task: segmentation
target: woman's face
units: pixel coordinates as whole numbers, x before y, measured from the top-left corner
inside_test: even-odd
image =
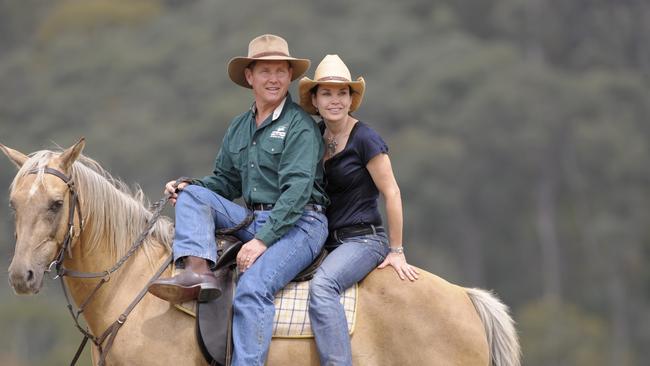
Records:
[[[321,116],[328,121],[342,121],[346,119],[348,115],[352,99],[350,93],[350,89],[348,85],[332,84],[320,84],[315,95],[312,95],[312,103],[318,110]]]

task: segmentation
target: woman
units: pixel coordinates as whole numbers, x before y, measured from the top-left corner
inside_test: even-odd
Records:
[[[352,81],[347,67],[337,55],[327,55],[318,66],[313,80],[305,77],[299,81],[300,105],[308,112],[322,116],[321,129],[326,146],[324,161],[326,180],[326,191],[332,201],[327,211],[330,235],[326,246],[331,252],[321,265],[312,281],[310,289],[310,318],[322,365],[352,365],[350,340],[344,310],[339,300],[341,294],[348,288],[362,279],[376,267],[381,268],[391,265],[402,280],[416,281],[419,271],[407,264],[402,244],[402,206],[399,188],[396,182],[388,155],[388,147],[379,135],[367,125],[350,115],[361,103],[365,89],[365,81],[360,76],[356,81]],[[380,191],[385,198],[389,232],[388,237],[383,227],[377,203]]]

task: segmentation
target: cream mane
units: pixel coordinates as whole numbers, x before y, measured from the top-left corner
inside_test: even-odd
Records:
[[[84,227],[83,237],[85,241],[83,252],[88,254],[100,249],[105,250],[105,254],[117,259],[125,254],[140,234],[152,214],[147,208],[149,204],[146,200],[142,191],[138,186],[133,193],[122,181],[114,178],[95,161],[85,156],[81,155],[72,166],[72,177],[79,194]],[[160,217],[143,245],[146,255],[151,258],[148,248],[157,243],[161,244],[170,252],[173,235],[173,225],[167,217]],[[43,182],[44,173],[43,169],[52,158],[60,153],[46,150],[33,153],[21,168],[14,179],[10,189],[14,189],[16,182],[34,169],[38,169],[37,182]],[[99,248],[101,243],[106,243],[106,248]]]

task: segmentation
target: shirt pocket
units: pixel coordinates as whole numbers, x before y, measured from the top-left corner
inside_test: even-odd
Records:
[[[277,169],[280,161],[281,155],[284,149],[284,140],[276,138],[269,138],[261,144],[261,150],[259,156],[259,162],[260,166],[273,169]]]
[[[246,152],[247,145],[247,141],[232,141],[227,145],[227,150],[229,154],[233,164],[233,166],[241,172],[245,167],[247,160],[247,150]]]

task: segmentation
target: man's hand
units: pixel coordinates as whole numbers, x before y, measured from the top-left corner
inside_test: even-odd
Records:
[[[237,256],[237,264],[240,272],[244,272],[255,262],[257,258],[263,254],[267,247],[260,239],[254,238],[243,245],[239,252]]]
[[[178,196],[178,192],[184,188],[189,184],[186,182],[182,182],[176,186],[176,180],[173,180],[168,182],[165,186],[164,194],[170,196],[170,199],[173,205],[175,205]]]

